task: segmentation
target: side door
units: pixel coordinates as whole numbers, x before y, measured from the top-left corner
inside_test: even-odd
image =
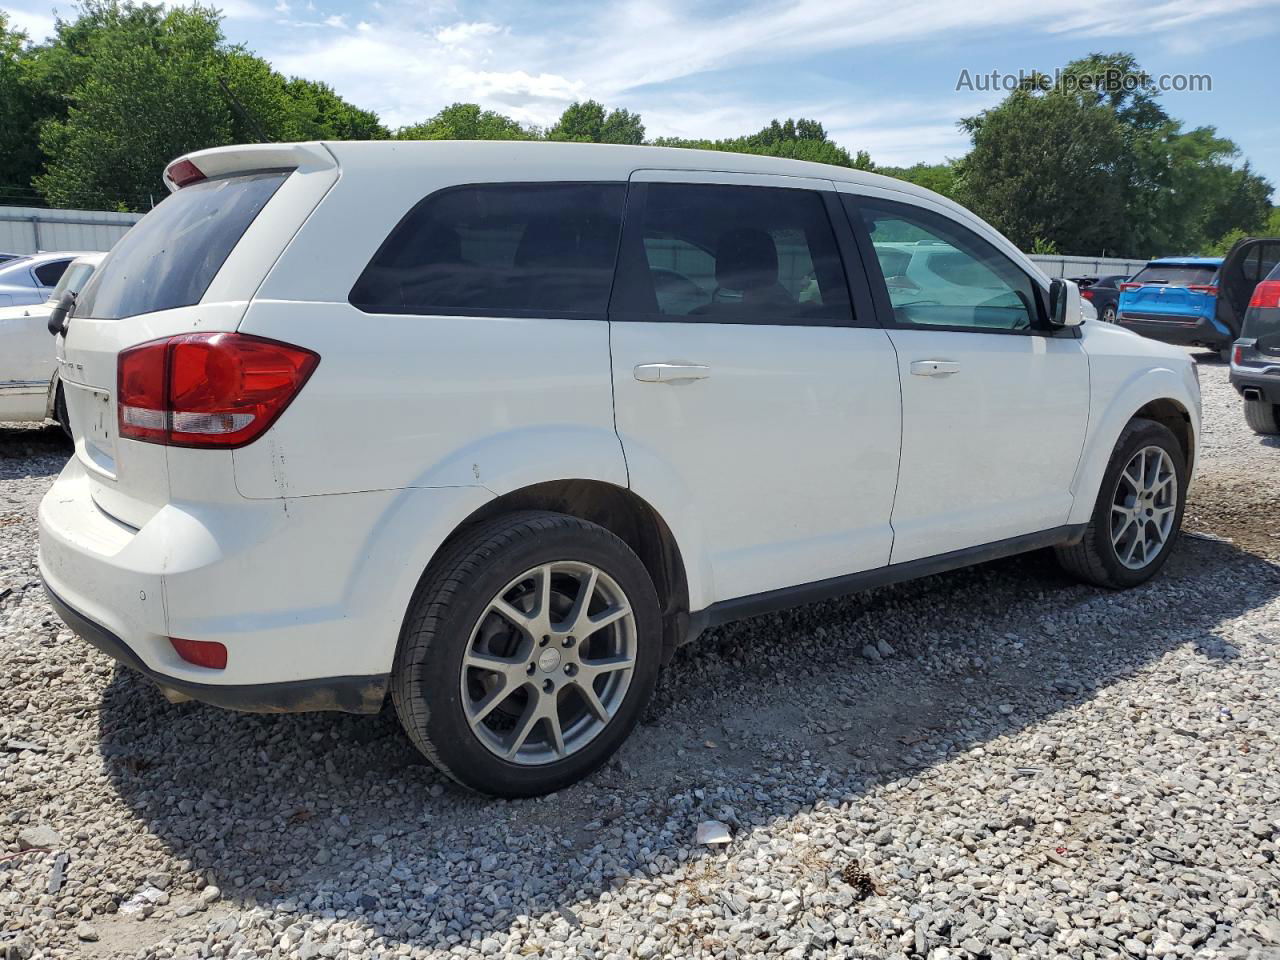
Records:
[[[1252,294],[1257,284],[1267,277],[1280,261],[1280,238],[1242,239],[1231,248],[1219,270],[1218,281],[1219,288],[1215,312],[1216,319],[1229,330],[1233,337],[1239,336]]]
[[[610,316],[616,423],[634,490],[680,528],[689,563],[698,563],[704,595],[689,598],[694,610],[718,602],[886,565],[892,544],[890,517],[900,442],[899,386],[892,344],[872,318],[873,309],[849,229],[829,180],[682,171],[639,171],[632,176]]]
[[[860,188],[842,196],[862,248],[882,320],[896,349],[902,388],[903,428],[901,463],[892,520],[895,535],[892,562],[896,564],[1049,530],[1065,523],[1072,504],[1071,482],[1081,453],[1089,414],[1089,361],[1073,332],[1059,336],[1046,325],[1047,292],[1002,245],[1008,243],[992,231],[986,236],[937,205],[899,193]]]

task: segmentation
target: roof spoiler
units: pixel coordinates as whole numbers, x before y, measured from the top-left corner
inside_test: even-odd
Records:
[[[305,143],[254,144],[212,148],[186,154],[171,161],[165,169],[163,179],[170,192],[200,180],[259,170],[277,169],[296,169],[304,172],[337,168],[337,160],[323,143]]]

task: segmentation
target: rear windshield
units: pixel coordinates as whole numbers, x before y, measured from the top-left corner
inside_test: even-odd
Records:
[[[1149,264],[1132,277],[1132,282],[1151,283],[1161,283],[1173,286],[1206,285],[1212,283],[1218,271],[1217,265],[1183,264]]]
[[[182,188],[169,196],[137,223],[117,244],[81,294],[74,309],[77,315],[102,319],[115,319],[197,304],[237,242],[291,171],[272,171],[202,181]]]

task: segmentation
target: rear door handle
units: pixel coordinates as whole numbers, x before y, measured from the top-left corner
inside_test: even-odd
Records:
[[[960,367],[958,362],[939,360],[918,360],[910,363],[910,373],[915,376],[938,377],[943,377],[959,373]]]
[[[635,366],[633,371],[635,380],[643,382],[671,382],[706,379],[711,375],[711,369],[708,365],[692,363],[648,363]]]

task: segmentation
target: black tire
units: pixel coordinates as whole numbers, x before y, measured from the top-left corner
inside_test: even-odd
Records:
[[[1118,440],[1104,475],[1093,513],[1082,539],[1076,543],[1055,548],[1057,560],[1063,569],[1084,582],[1113,589],[1127,589],[1147,581],[1163,567],[1175,546],[1181,525],[1186,497],[1186,459],[1181,446],[1171,431],[1162,424],[1137,417],[1128,424]],[[1122,472],[1138,451],[1149,446],[1161,447],[1169,456],[1177,479],[1177,496],[1172,527],[1163,547],[1140,569],[1131,568],[1122,563],[1111,537],[1112,508]]]
[[[1218,355],[1220,360],[1224,363],[1230,364],[1234,348],[1234,342],[1218,349]]]
[[[1117,322],[1117,307],[1113,304],[1107,304],[1099,315],[1099,319],[1103,322],[1113,324]]]
[[[402,629],[391,684],[392,700],[401,723],[413,743],[446,775],[466,787],[496,797],[540,796],[564,788],[591,774],[609,759],[635,726],[656,685],[662,650],[660,610],[656,590],[643,563],[623,541],[599,525],[563,514],[525,510],[495,518],[461,534],[428,568],[415,594]],[[594,738],[562,759],[536,765],[514,763],[491,752],[468,725],[461,687],[463,660],[473,631],[491,601],[515,578],[540,564],[573,560],[598,567],[621,588],[635,619],[635,664],[624,697],[613,716]]]
[[[1264,400],[1244,400],[1244,406],[1246,423],[1255,432],[1259,434],[1270,435],[1280,434],[1280,405],[1270,403]]]
[[[54,407],[54,418],[68,439],[74,438],[70,427],[63,386],[60,382],[56,389]]]

